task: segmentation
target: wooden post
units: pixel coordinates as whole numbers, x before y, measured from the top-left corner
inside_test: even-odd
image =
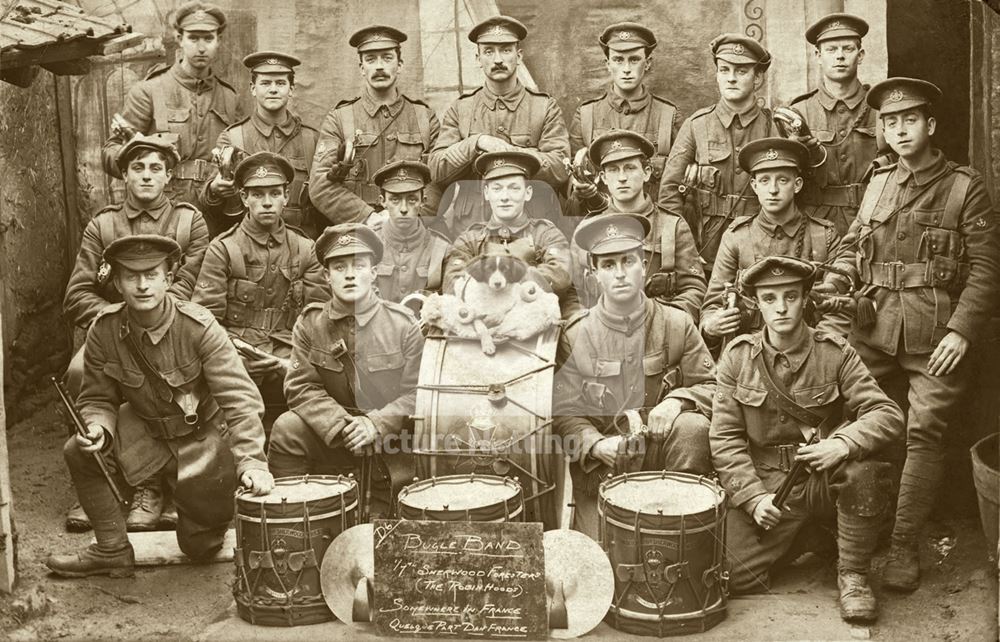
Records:
[[[80,210],[78,197],[79,189],[77,175],[77,153],[73,115],[71,79],[64,76],[57,76],[54,81],[57,107],[59,140],[61,157],[65,211],[66,239],[65,243],[67,275],[72,271],[81,239]]]
[[[7,442],[6,419],[2,385],[0,385],[0,557],[0,591],[8,593],[12,592],[16,576],[12,513],[13,509],[13,500],[11,488]],[[3,365],[2,304],[0,304],[0,384],[3,380]],[[0,285],[2,285],[2,270],[0,270]]]

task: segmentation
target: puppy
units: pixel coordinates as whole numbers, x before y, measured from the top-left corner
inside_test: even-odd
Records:
[[[469,277],[462,286],[459,293],[461,300],[475,313],[474,326],[484,354],[491,355],[495,353],[496,349],[491,330],[502,322],[508,313],[521,299],[518,284],[526,277],[528,269],[527,264],[517,258],[507,255],[487,255],[479,257],[467,266],[465,270]]]

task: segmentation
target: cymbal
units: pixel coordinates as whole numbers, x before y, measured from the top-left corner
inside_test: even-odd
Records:
[[[551,609],[555,589],[561,583],[565,598],[567,617],[567,629],[549,629],[549,638],[566,639],[582,636],[596,627],[603,619],[612,603],[614,592],[614,577],[610,561],[600,545],[585,534],[573,530],[560,529],[545,532],[543,536],[547,605]]]
[[[372,582],[374,577],[374,566],[373,525],[369,523],[354,526],[340,533],[328,547],[322,561],[320,572],[320,583],[324,599],[336,618],[349,626],[369,625],[367,622],[355,622],[353,615],[356,589],[361,578],[366,577]]]

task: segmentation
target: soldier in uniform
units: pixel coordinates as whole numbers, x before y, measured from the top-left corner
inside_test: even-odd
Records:
[[[241,118],[236,93],[232,86],[214,73],[211,67],[219,51],[221,37],[226,25],[225,15],[215,4],[195,0],[182,5],[176,10],[173,21],[181,56],[173,65],[153,67],[144,80],[134,84],[128,92],[121,115],[125,122],[125,128],[114,128],[102,151],[105,171],[118,178],[123,177],[116,161],[120,147],[128,141],[128,129],[144,134],[165,133],[175,139],[180,161],[174,170],[166,193],[172,201],[197,203],[204,183],[215,173],[211,151],[221,132]],[[209,229],[213,235],[220,230]]]
[[[309,193],[314,206],[333,224],[349,222],[368,222],[376,227],[384,220],[385,214],[379,200],[379,188],[370,180],[375,171],[395,160],[424,161],[437,140],[440,127],[437,117],[427,105],[402,94],[397,87],[397,79],[403,65],[401,45],[408,37],[400,31],[390,27],[376,25],[361,29],[350,36],[349,45],[357,48],[360,69],[366,85],[361,96],[340,102],[328,113],[322,125],[310,176]],[[428,188],[422,213],[431,216],[436,215],[440,192],[433,186]],[[353,145],[353,162],[343,162],[348,141]]]
[[[420,214],[425,197],[425,188],[430,182],[430,168],[421,162],[401,160],[387,165],[373,175],[372,180],[381,190],[380,202],[389,216],[377,233],[384,246],[384,254],[377,267],[377,285],[380,297],[388,301],[398,302],[411,293],[421,291],[440,291],[443,279],[445,258],[450,247],[449,239],[441,233],[425,226]]]
[[[871,621],[877,616],[876,600],[867,580],[871,559],[891,501],[892,465],[872,458],[878,451],[903,436],[902,411],[887,397],[851,346],[841,336],[812,329],[804,323],[804,302],[816,272],[812,265],[795,257],[772,256],[755,263],[742,274],[741,285],[756,300],[764,319],[765,330],[739,336],[722,355],[718,367],[718,389],[713,407],[710,439],[713,464],[731,500],[727,520],[727,555],[731,566],[729,587],[734,594],[768,591],[771,570],[791,550],[797,536],[810,521],[836,514],[840,611],[845,620]],[[785,506],[775,506],[775,496],[795,462],[805,466],[806,474],[794,483]],[[818,440],[811,440],[813,430],[818,431]]]
[[[176,150],[166,137],[159,135],[138,135],[119,148],[116,164],[125,181],[126,197],[121,204],[107,206],[98,212],[85,228],[75,266],[70,276],[63,303],[64,316],[79,328],[87,328],[104,307],[122,300],[110,277],[110,266],[102,260],[104,252],[116,239],[137,234],[156,234],[174,239],[181,248],[182,256],[172,275],[174,279],[168,290],[176,299],[190,299],[209,240],[207,227],[199,211],[189,203],[172,202],[164,192],[178,161]],[[136,490],[127,524],[130,530],[153,530],[163,521],[167,526],[176,522],[176,513],[171,505],[164,506],[159,484],[153,479]],[[84,357],[82,346],[71,360],[66,377],[70,394],[74,396],[79,393],[83,377]],[[78,505],[71,508],[65,523],[69,530],[87,530],[90,526],[84,511]]]
[[[997,303],[997,283],[1000,279],[1000,253],[995,214],[982,180],[975,170],[948,161],[931,143],[936,126],[932,105],[942,94],[932,83],[908,78],[892,78],[873,85],[866,100],[879,112],[887,143],[899,156],[899,163],[875,171],[856,217],[842,243],[846,251],[836,265],[848,270],[861,285],[857,318],[850,339],[865,363],[877,378],[904,377],[909,385],[906,449],[889,560],[884,569],[883,586],[912,591],[919,585],[918,536],[931,511],[944,471],[943,437],[970,382],[968,349],[981,339]],[[838,276],[829,275],[829,287],[845,285]]]
[[[322,263],[333,296],[326,304],[309,304],[296,322],[293,332],[292,362],[285,380],[285,393],[290,409],[274,422],[269,449],[270,469],[276,477],[311,473],[344,474],[358,471],[359,457],[398,438],[415,409],[416,387],[424,341],[418,323],[407,307],[381,299],[373,288],[384,249],[375,232],[362,224],[353,223],[328,227],[316,242],[317,257]],[[387,503],[388,495],[379,492],[375,498]],[[401,481],[412,481],[412,471]]]
[[[288,204],[283,208],[282,215],[286,223],[303,230],[311,238],[316,238],[321,230],[308,198],[309,168],[313,160],[319,132],[288,109],[289,100],[293,97],[295,86],[295,67],[302,63],[299,59],[288,54],[272,51],[261,51],[246,56],[242,62],[251,72],[250,92],[255,101],[255,107],[251,115],[226,129],[218,137],[216,148],[221,151],[229,147],[233,148],[236,160],[230,170],[245,156],[264,151],[280,154],[291,164],[295,171],[294,179],[288,188]],[[228,177],[217,172],[212,180],[206,183],[201,200],[206,217],[215,219],[215,228],[221,230],[231,227],[245,211],[241,199],[237,196],[232,173]]]
[[[643,189],[654,171],[650,161],[657,150],[650,141],[635,132],[619,130],[605,133],[594,140],[589,149],[590,163],[599,168],[602,181],[608,188],[610,201],[605,213],[634,213],[649,219],[651,231],[643,243],[646,265],[645,293],[649,297],[687,312],[696,323],[706,288],[704,273],[691,230],[684,219],[662,209]],[[586,252],[574,244],[572,251],[574,262],[574,280],[583,307],[592,307],[601,295],[599,284],[590,270]]]
[[[863,177],[876,156],[876,132],[877,114],[865,100],[869,87],[858,80],[858,69],[865,55],[861,40],[868,32],[868,25],[863,19],[849,14],[837,13],[823,17],[806,30],[806,40],[814,46],[822,78],[818,87],[792,101],[792,106],[803,115],[812,135],[827,151],[826,161],[815,170],[813,178],[805,187],[800,198],[808,214],[834,222],[841,236],[854,219],[865,188]]]
[[[609,473],[630,472],[635,469],[681,471],[698,474],[711,474],[708,438],[709,418],[715,386],[714,363],[690,316],[647,297],[642,290],[645,276],[644,239],[652,232],[647,218],[633,214],[606,214],[583,220],[575,231],[574,242],[587,251],[603,295],[593,308],[581,311],[567,322],[558,349],[553,404],[554,428],[571,458],[577,529],[597,539],[597,485]],[[629,463],[626,446],[630,436],[617,421],[619,415],[634,411],[649,425],[641,460]]]
[[[569,129],[571,151],[575,155],[580,148],[591,147],[596,139],[611,130],[627,130],[635,132],[656,144],[655,153],[648,158],[652,170],[648,194],[655,202],[663,169],[677,125],[677,108],[672,102],[651,92],[643,82],[652,65],[652,53],[658,43],[653,32],[639,23],[621,22],[608,26],[599,38],[599,44],[605,56],[608,71],[611,76],[610,85],[602,95],[582,102],[574,114]]]
[[[262,151],[243,159],[234,171],[234,179],[246,212],[241,222],[214,239],[207,250],[192,300],[208,309],[231,336],[239,340],[244,347],[240,353],[247,370],[259,388],[265,403],[265,428],[269,428],[271,419],[287,408],[282,389],[287,360],[291,350],[291,331],[300,312],[309,303],[326,301],[329,297],[320,266],[316,259],[313,242],[299,230],[284,222],[283,209],[290,197],[289,186],[294,184],[296,173],[291,163],[278,154]],[[255,349],[252,353],[245,344]]]
[[[533,218],[526,212],[526,204],[533,199],[533,187],[528,181],[539,169],[540,163],[535,155],[523,151],[487,152],[476,159],[475,168],[482,176],[481,190],[492,212],[487,222],[472,225],[456,239],[446,258],[443,291],[452,294],[455,284],[469,263],[479,256],[491,254],[510,254],[529,264],[528,277],[559,296],[565,313],[572,291],[570,250],[568,240],[549,218]]]
[[[523,86],[517,78],[517,71],[522,61],[521,41],[527,36],[527,29],[521,22],[506,16],[494,16],[474,26],[467,37],[477,45],[477,60],[485,76],[484,86],[463,95],[449,107],[443,118],[441,133],[428,161],[434,178],[445,191],[441,209],[454,238],[473,224],[485,222],[489,217],[473,170],[475,161],[483,153],[520,150],[535,155],[540,167],[534,182],[535,199],[529,211],[530,216],[557,220],[561,213],[557,194],[565,188],[567,176],[563,161],[569,157],[570,148],[565,124],[556,101],[546,94]]]
[[[209,560],[221,547],[234,512],[233,496],[238,481],[255,494],[266,494],[274,486],[264,454],[264,436],[261,424],[262,401],[225,332],[204,307],[168,295],[181,248],[169,237],[142,234],[119,238],[105,249],[104,258],[112,267],[112,280],[125,301],[107,307],[96,316],[87,335],[83,387],[77,400],[87,435],[73,435],[65,444],[64,455],[80,501],[92,523],[96,542],[75,553],[49,556],[46,566],[58,575],[72,577],[93,575],[130,576],[134,571],[134,554],[118,504],[92,453],[113,454],[115,481],[137,485],[156,476],[167,480],[178,508],[177,539],[180,549],[195,561]]]
[[[755,214],[759,205],[749,186],[749,176],[737,164],[737,154],[748,142],[772,135],[773,127],[770,112],[758,106],[756,92],[764,83],[764,75],[771,62],[771,55],[754,39],[738,34],[722,34],[709,43],[715,62],[720,99],[716,104],[696,111],[681,126],[664,169],[659,188],[659,203],[666,210],[687,220],[699,245],[700,254],[711,273],[722,232],[736,217]]]
[[[713,271],[702,307],[701,331],[710,345],[725,337],[760,330],[762,322],[758,314],[744,306],[730,306],[726,300],[735,290],[740,272],[766,256],[789,256],[819,262],[835,259],[839,238],[833,223],[804,214],[796,205],[794,196],[802,190],[804,183],[803,174],[809,167],[809,150],[799,142],[778,137],[757,139],[743,147],[738,156],[740,167],[751,179],[751,184],[760,204],[760,211],[754,216],[739,217],[723,234]],[[844,320],[838,330],[845,336],[850,323]]]

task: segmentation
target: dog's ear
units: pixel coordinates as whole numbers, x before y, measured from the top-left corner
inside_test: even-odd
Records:
[[[513,282],[519,282],[523,281],[527,274],[528,270],[528,266],[526,262],[514,257],[508,257],[510,258],[505,262],[508,263],[508,269],[510,272],[508,281]]]
[[[465,267],[465,272],[472,278],[479,282],[486,282],[491,271],[489,264],[488,257],[484,256],[480,256],[475,259]]]

